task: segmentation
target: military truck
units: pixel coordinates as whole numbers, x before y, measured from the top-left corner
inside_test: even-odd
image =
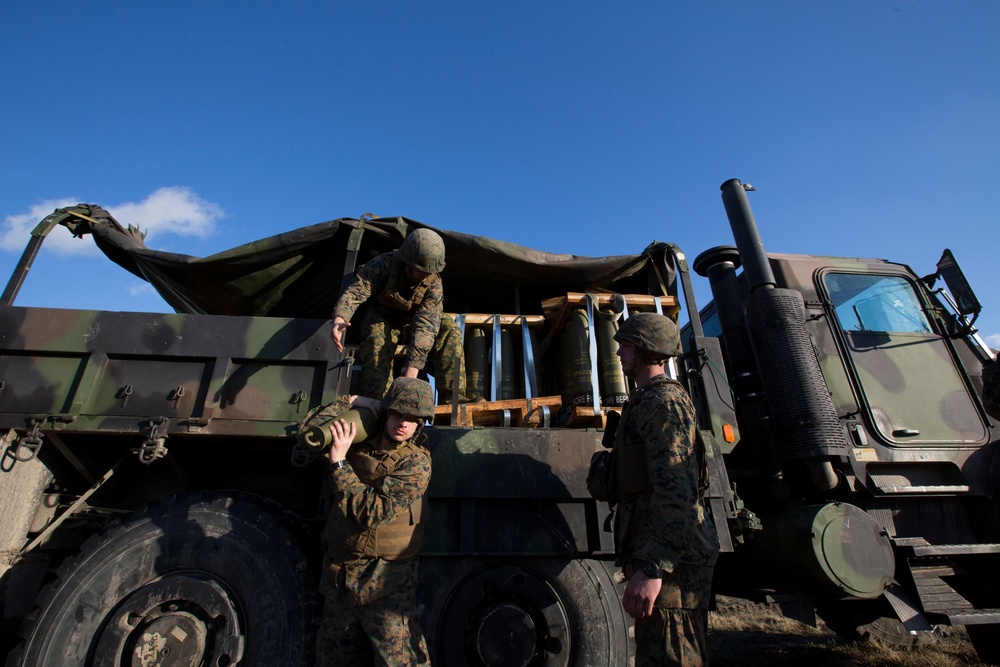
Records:
[[[714,301],[699,311],[686,256],[676,245],[654,242],[635,255],[593,258],[546,253],[491,239],[438,229],[446,244],[445,305],[463,329],[469,383],[484,399],[470,404],[442,395],[427,441],[433,457],[431,520],[420,563],[421,620],[437,665],[628,665],[631,649],[604,505],[589,498],[585,483],[591,456],[602,448],[603,426],[630,389],[614,359],[613,330],[632,311],[686,312],[685,355],[670,369],[695,398],[708,478],[704,501],[721,539],[716,591],[779,604],[786,613],[807,622],[819,615],[843,634],[905,644],[933,640],[942,627],[965,624],[983,660],[997,661],[998,592],[990,572],[1000,551],[995,458],[997,430],[981,399],[983,371],[994,359],[972,328],[979,304],[949,251],[926,278],[890,261],[765,254],[742,183],[731,179],[721,189],[736,243],[699,254],[692,268],[709,279]],[[329,502],[324,462],[295,440],[296,427],[308,411],[350,392],[357,377],[354,340],[339,355],[330,340],[330,311],[359,264],[399,246],[409,231],[427,226],[406,218],[346,217],[279,235],[203,259],[146,249],[140,230],[123,226],[97,205],[58,209],[38,224],[0,302],[0,448],[3,635],[8,665],[309,665],[317,616],[318,534]],[[155,287],[176,314],[126,313],[20,307],[13,303],[44,237],[60,224],[78,237],[89,234],[109,258]]]

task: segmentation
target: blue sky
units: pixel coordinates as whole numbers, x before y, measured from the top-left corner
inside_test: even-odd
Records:
[[[731,239],[719,194],[719,184],[733,176],[758,187],[750,200],[769,251],[887,258],[929,274],[945,246],[956,254],[986,307],[978,325],[994,347],[1000,347],[1000,300],[996,288],[998,213],[994,203],[1000,143],[1000,4],[992,0],[795,2],[295,2],[201,0],[52,2],[0,4],[3,157],[0,196],[0,275],[6,281],[35,222],[57,206],[80,201],[105,205],[122,221],[149,229],[148,247],[202,256],[303,225],[365,213],[408,216],[434,226],[503,239],[554,252],[602,256],[638,252],[654,239],[675,242],[691,257]],[[159,297],[61,228],[46,243],[17,304],[126,310],[166,310]],[[697,277],[699,300],[708,299],[707,285]]]

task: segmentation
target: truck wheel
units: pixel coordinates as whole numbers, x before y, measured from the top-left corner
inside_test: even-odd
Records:
[[[625,614],[620,602],[623,585],[614,584],[613,566],[603,561],[544,558],[510,560],[422,558],[420,565],[420,599],[425,601],[426,627],[434,663],[458,667],[589,667],[632,664],[633,648],[629,639],[630,618]]]
[[[317,585],[319,547],[294,515],[274,503],[246,494],[225,495],[192,493],[174,497],[143,507],[85,543],[80,554],[61,567],[56,581],[39,595],[36,608],[24,623],[24,643],[9,655],[7,665],[16,667],[126,665],[168,666],[198,664],[226,667],[269,664],[312,666],[318,606]]]
[[[816,608],[817,614],[835,634],[848,641],[873,641],[889,646],[904,648],[929,645],[939,641],[941,630],[940,626],[934,626],[933,630],[911,633],[898,619],[882,615],[891,611],[884,608],[881,600],[873,601],[851,601],[825,604]]]

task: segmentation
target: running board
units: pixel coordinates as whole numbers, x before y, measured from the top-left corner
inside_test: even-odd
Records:
[[[967,555],[1000,554],[1000,544],[955,544],[951,545],[930,545],[912,546],[913,554],[918,557],[929,556],[950,556]]]
[[[925,613],[931,616],[943,616],[952,625],[984,625],[1000,623],[1000,608],[977,608],[957,591],[947,582],[947,578],[961,576],[965,574],[961,567],[948,559],[938,558],[925,562],[913,560],[908,561],[910,570],[919,599]]]
[[[953,625],[962,625],[966,626],[981,625],[1000,624],[1000,609],[975,609],[971,611],[954,614],[948,616],[949,622]]]

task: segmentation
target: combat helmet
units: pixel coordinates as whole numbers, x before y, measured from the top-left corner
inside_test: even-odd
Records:
[[[433,390],[428,382],[417,378],[397,377],[393,381],[387,393],[381,402],[381,410],[383,414],[393,411],[400,414],[410,415],[425,419],[431,419],[434,415],[434,405]]]
[[[406,237],[399,249],[399,257],[404,263],[425,273],[439,273],[445,268],[445,249],[444,242],[438,234],[429,229],[417,229]]]
[[[676,324],[668,317],[653,313],[636,313],[626,319],[614,336],[614,340],[620,343],[626,341],[634,344],[639,352],[643,353],[647,360],[654,361],[679,355],[681,351],[679,330]]]

